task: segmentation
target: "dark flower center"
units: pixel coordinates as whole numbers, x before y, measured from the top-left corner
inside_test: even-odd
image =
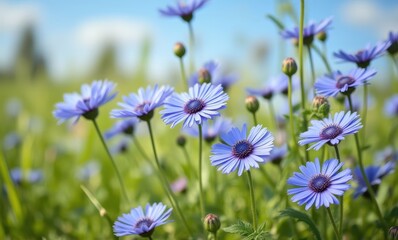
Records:
[[[343,132],[341,128],[338,126],[334,125],[330,125],[323,129],[321,133],[320,132],[320,137],[323,139],[333,139]]]
[[[140,219],[135,225],[134,228],[140,228],[140,230],[143,226],[147,226],[145,227],[149,228],[153,222],[151,219],[147,218],[142,218],[144,219]]]
[[[324,175],[319,174],[311,179],[308,185],[311,190],[315,192],[320,193],[324,191],[331,185],[330,178]]]
[[[254,149],[253,145],[246,140],[244,140],[237,142],[232,148],[232,154],[239,159],[243,159],[247,157],[252,153]]]
[[[337,79],[336,86],[336,87],[340,89],[344,87],[346,84],[349,85],[355,82],[355,79],[350,76],[341,76]]]
[[[205,103],[202,100],[198,99],[192,99],[188,101],[184,107],[184,109],[185,113],[192,114],[199,112],[205,107]]]

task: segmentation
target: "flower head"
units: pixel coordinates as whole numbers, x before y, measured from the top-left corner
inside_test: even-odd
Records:
[[[222,69],[220,65],[220,64],[215,61],[207,61],[202,67],[199,71],[192,74],[188,80],[188,82],[189,86],[193,86],[197,83],[200,83],[201,73],[205,73],[209,74],[209,77],[213,85],[217,85],[221,84],[225,92],[226,91],[227,91],[233,83],[235,83],[238,79],[238,78],[235,74],[226,75],[222,73]]]
[[[42,180],[43,176],[43,171],[41,170],[30,170],[26,172],[26,175],[24,172],[21,168],[13,168],[12,170],[11,168],[10,174],[11,180],[15,183],[13,184],[18,184],[18,185],[25,181],[29,183],[36,183]]]
[[[167,86],[163,86],[159,88],[157,84],[153,89],[149,85],[146,89],[142,88],[138,89],[138,94],[132,93],[128,96],[123,96],[123,102],[117,104],[124,109],[116,109],[111,111],[111,116],[114,118],[132,118],[136,117],[142,120],[146,121],[151,119],[153,115],[153,111],[160,106],[163,105],[164,101],[173,93],[173,88]]]
[[[288,152],[287,145],[285,144],[279,147],[276,147],[276,146],[271,150],[270,155],[265,158],[266,162],[270,162],[276,165],[279,165],[287,153]]]
[[[340,59],[344,61],[356,63],[358,67],[363,68],[365,68],[369,66],[372,60],[384,54],[391,44],[389,41],[385,41],[387,42],[382,42],[377,44],[374,46],[368,46],[364,49],[360,50],[354,54],[347,53],[341,50],[340,51],[333,54],[335,57]]]
[[[91,120],[96,118],[98,114],[98,108],[102,105],[108,102],[114,98],[117,94],[112,92],[116,85],[113,83],[106,80],[104,81],[95,81],[90,85],[84,84],[81,88],[81,94],[77,93],[64,94],[64,102],[56,103],[56,109],[53,114],[59,121],[61,123],[69,119],[73,119],[76,123],[81,116]]]
[[[398,32],[394,33],[393,32],[389,32],[388,40],[391,44],[387,49],[388,53],[392,55],[396,54],[398,51]]]
[[[203,122],[202,127],[202,136],[205,141],[209,143],[213,142],[216,138],[222,134],[227,132],[231,129],[232,125],[231,121],[232,120],[221,117],[217,117],[214,121],[207,121]],[[199,133],[198,128],[194,128],[186,127],[188,128],[183,128],[183,131],[190,135],[194,136],[195,137],[199,136]]]
[[[385,103],[384,108],[384,110],[385,114],[390,117],[397,117],[398,115],[398,94],[391,96]]]
[[[270,82],[263,87],[249,88],[246,89],[247,93],[250,95],[258,96],[263,98],[269,100],[276,94],[281,93],[287,95],[288,91],[288,78],[285,74],[281,74],[277,76],[270,79]],[[293,76],[292,79],[293,90],[297,87],[299,83],[297,77]]]
[[[228,133],[221,135],[221,138],[224,143],[213,144],[210,159],[212,166],[216,166],[223,174],[228,174],[236,170],[238,171],[238,176],[240,176],[244,170],[248,171],[252,167],[259,168],[259,163],[264,163],[266,156],[268,156],[273,147],[273,141],[274,139],[271,133],[260,125],[252,128],[248,136],[246,136],[247,130],[246,124],[244,124],[241,131],[235,127],[231,129]]]
[[[331,145],[337,145],[346,135],[353,134],[357,133],[362,127],[359,115],[355,111],[354,113],[341,111],[341,112],[335,114],[333,118],[329,114],[329,118],[325,118],[322,120],[312,120],[311,122],[312,126],[309,127],[308,131],[300,134],[299,144],[304,145],[316,142],[307,149],[312,149],[319,150],[323,145],[327,143]]]
[[[384,164],[386,165],[380,166],[376,166],[372,165],[365,168],[365,173],[369,181],[372,186],[372,189],[376,191],[378,186],[381,182],[381,179],[385,176],[391,173],[392,173],[395,168],[395,162],[391,161]],[[360,196],[361,195],[368,196],[368,189],[365,181],[359,167],[354,168],[354,178],[357,182],[357,186],[354,192],[354,198],[356,198]]]
[[[339,71],[336,71],[329,75],[326,75],[322,77],[318,78],[314,85],[315,88],[318,94],[327,97],[335,96],[339,93],[346,94],[350,94],[357,87],[363,85],[368,84],[369,79],[371,79],[376,73],[376,71],[372,69],[367,69],[357,68],[352,70],[348,73],[344,74]]]
[[[311,22],[306,26],[304,27],[303,34],[304,40],[304,44],[309,45],[311,44],[313,40],[315,35],[321,32],[325,32],[329,27],[332,22],[332,17],[330,17],[323,20],[317,24],[313,22]],[[288,39],[292,39],[296,42],[298,42],[299,36],[299,29],[300,28],[296,27],[294,29],[290,30],[284,30],[280,33],[283,38]]]
[[[208,0],[191,0],[188,2],[179,1],[176,6],[169,6],[168,5],[166,9],[161,9],[159,10],[162,15],[167,16],[177,16],[181,17],[184,21],[189,22],[193,19],[193,15],[194,11],[195,11],[203,6]]]
[[[144,212],[141,206],[132,209],[129,214],[124,214],[118,217],[113,226],[114,235],[118,237],[129,235],[139,235],[143,237],[147,237],[151,236],[155,229],[155,227],[171,222],[171,221],[166,219],[171,215],[172,209],[168,209],[166,212],[166,206],[161,203],[155,203],[151,206],[148,202]]]
[[[122,120],[117,122],[113,125],[111,129],[110,129],[104,133],[104,137],[107,139],[109,139],[119,134],[132,135],[134,134],[134,132],[137,122],[138,124],[138,119],[136,118],[127,118],[129,119]]]
[[[164,108],[161,112],[163,121],[167,124],[171,124],[171,128],[180,122],[184,121],[183,127],[192,127],[193,123],[201,124],[207,120],[220,115],[218,111],[226,107],[226,102],[229,97],[222,89],[221,85],[215,86],[209,83],[205,83],[201,85],[199,84],[189,88],[189,93],[184,92],[180,94],[175,93],[165,101]]]
[[[293,176],[288,179],[287,183],[294,186],[297,186],[297,188],[288,189],[288,195],[294,195],[291,200],[301,205],[306,204],[305,209],[307,210],[314,204],[317,209],[321,206],[329,207],[332,204],[339,204],[339,202],[335,195],[341,196],[343,193],[351,187],[347,182],[352,179],[351,171],[350,169],[346,169],[340,172],[339,171],[344,164],[335,159],[330,159],[324,162],[321,168],[318,158],[316,158],[314,162],[307,162],[305,166],[300,166],[301,173],[295,172]]]

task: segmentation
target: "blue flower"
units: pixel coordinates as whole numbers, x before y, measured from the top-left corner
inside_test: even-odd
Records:
[[[365,173],[369,181],[372,186],[372,188],[376,193],[377,191],[378,186],[381,182],[381,179],[385,176],[393,172],[393,171],[395,167],[395,162],[389,161],[391,162],[387,162],[384,166],[376,166],[372,165],[365,168]],[[354,178],[357,182],[357,186],[354,192],[354,198],[356,198],[362,195],[369,197],[368,189],[365,181],[359,167],[354,168]]]
[[[384,108],[384,110],[385,114],[390,117],[397,117],[398,115],[398,94],[391,96],[385,103]]]
[[[371,79],[376,73],[376,71],[371,69],[356,68],[352,70],[348,73],[344,74],[339,71],[336,71],[329,75],[325,75],[322,77],[318,78],[314,85],[315,88],[318,94],[327,97],[335,96],[339,93],[346,94],[351,94],[354,89],[359,86],[363,85],[368,84],[369,79]]]
[[[141,206],[132,209],[129,214],[124,214],[118,217],[113,226],[114,235],[118,237],[129,235],[139,235],[143,237],[150,237],[154,231],[155,227],[171,222],[170,220],[167,220],[171,214],[172,209],[168,209],[166,212],[166,206],[161,203],[155,203],[151,206],[148,202],[144,212]]]
[[[167,86],[163,86],[159,88],[157,84],[153,89],[150,85],[146,89],[142,88],[138,89],[138,94],[132,93],[127,96],[123,96],[123,102],[119,102],[118,105],[124,109],[116,109],[111,111],[111,117],[116,118],[132,118],[136,117],[142,120],[147,121],[151,119],[153,115],[153,111],[160,106],[163,105],[164,101],[173,93],[173,88]]]
[[[212,85],[217,85],[221,84],[225,92],[226,91],[227,91],[233,83],[235,83],[238,79],[239,78],[235,75],[226,75],[221,72],[222,70],[220,66],[221,65],[214,61],[207,61],[202,67],[199,71],[203,70],[207,70],[210,75]],[[188,81],[189,86],[193,86],[197,83],[199,83],[199,72],[194,72],[191,76]]]
[[[364,68],[368,67],[372,60],[373,60],[378,57],[383,55],[391,44],[389,41],[385,41],[387,42],[383,42],[379,43],[372,47],[368,46],[354,54],[347,53],[343,51],[340,50],[339,52],[333,54],[335,57],[340,59],[344,61],[356,63],[358,67],[363,68]]]
[[[391,147],[388,147],[384,149],[380,151],[379,151],[376,153],[374,158],[376,163],[380,164],[383,163],[391,161],[392,162],[397,162],[398,160],[398,151],[393,151],[395,150]]]
[[[100,165],[97,161],[88,161],[84,166],[80,167],[78,172],[77,175],[77,176],[80,180],[85,181],[89,180],[92,176],[96,175],[100,170],[101,166]]]
[[[117,122],[113,125],[111,129],[110,129],[104,133],[104,137],[107,139],[109,139],[119,134],[133,135],[137,122],[138,124],[138,119],[136,118],[127,118],[129,119],[122,120]]]
[[[36,183],[42,180],[43,176],[43,174],[42,170],[28,170],[25,174],[21,168],[12,168],[10,172],[10,176],[13,182],[18,185],[25,181],[29,183]]]
[[[268,84],[261,88],[247,88],[246,90],[249,95],[252,95],[262,97],[269,100],[270,99],[276,94],[281,93],[285,95],[289,94],[288,93],[288,76],[285,74],[281,74],[276,77],[272,78],[269,84]],[[292,81],[292,86],[293,90],[297,88],[299,82],[297,77],[293,76]]]
[[[323,145],[327,143],[330,145],[337,145],[346,135],[353,134],[357,133],[362,127],[361,122],[359,115],[355,112],[351,113],[350,111],[346,113],[343,111],[335,114],[333,118],[330,113],[329,118],[325,118],[322,120],[312,120],[311,122],[312,126],[309,127],[308,131],[300,134],[299,144],[304,145],[316,142],[306,150],[312,149],[319,150]]]
[[[128,138],[123,138],[120,140],[114,145],[112,147],[110,150],[111,153],[114,154],[120,154],[128,152],[129,146],[131,142],[132,141]]]
[[[238,176],[241,176],[243,170],[249,171],[251,167],[259,168],[259,163],[264,163],[266,156],[268,156],[273,147],[273,141],[274,139],[272,135],[266,128],[262,128],[262,124],[252,128],[248,136],[246,136],[247,130],[246,124],[244,124],[241,131],[240,129],[235,127],[231,129],[228,133],[220,135],[223,143],[214,144],[212,147],[212,154],[210,157],[211,165],[218,167],[218,170],[225,174],[228,174],[236,170],[238,171]]]
[[[177,16],[181,17],[184,21],[189,22],[193,19],[193,15],[194,11],[195,11],[203,6],[208,0],[192,0],[188,2],[179,1],[175,7],[171,6],[167,6],[167,8],[165,9],[161,9],[159,10],[162,15],[167,16]]]
[[[231,129],[232,125],[231,120],[223,118],[224,117],[219,117],[212,121],[207,121],[203,122],[202,129],[202,136],[205,141],[209,143],[210,143],[216,139],[221,134],[228,132]],[[183,129],[186,133],[196,137],[200,134],[199,133],[198,128],[193,128],[187,127],[189,128],[183,128]]]
[[[392,55],[396,54],[398,51],[398,32],[394,33],[393,32],[389,32],[389,34],[387,42],[389,41],[391,44],[387,49],[388,53]]]
[[[95,81],[90,85],[84,84],[81,88],[81,94],[78,93],[64,94],[64,102],[56,103],[56,109],[53,114],[59,121],[61,123],[69,119],[73,119],[76,123],[81,116],[91,120],[96,118],[98,114],[98,108],[113,99],[117,94],[112,92],[116,85],[113,83],[106,80],[104,81]]]
[[[300,166],[301,173],[295,172],[286,182],[291,185],[298,187],[296,188],[288,189],[288,195],[294,195],[291,200],[301,205],[306,204],[305,209],[307,210],[314,204],[317,209],[321,206],[329,207],[332,204],[339,204],[339,202],[335,195],[340,196],[344,194],[344,192],[350,188],[350,185],[346,183],[352,179],[351,171],[350,169],[346,169],[340,172],[339,171],[344,164],[335,159],[330,159],[324,162],[321,168],[318,158],[316,158],[314,162],[307,162],[305,166]]]
[[[285,144],[279,147],[276,147],[276,146],[271,150],[270,155],[265,158],[266,160],[266,162],[270,162],[276,165],[279,165],[287,153],[288,152],[287,145]]]
[[[323,32],[327,30],[332,22],[332,17],[330,17],[323,20],[317,24],[313,22],[311,22],[306,26],[304,27],[303,32],[304,44],[309,45],[311,44],[313,40],[315,35],[321,32]],[[296,27],[294,29],[290,30],[284,30],[280,32],[281,36],[286,39],[292,39],[297,43],[298,43],[299,35],[299,29],[300,28]]]
[[[189,93],[184,92],[180,94],[174,93],[170,98],[165,101],[164,108],[161,112],[163,121],[167,124],[171,124],[171,128],[180,122],[184,120],[183,127],[192,127],[193,123],[201,124],[208,119],[221,115],[218,111],[226,107],[226,102],[229,97],[223,90],[221,85],[215,86],[209,83],[205,83],[203,84],[195,84],[195,86],[189,88]]]

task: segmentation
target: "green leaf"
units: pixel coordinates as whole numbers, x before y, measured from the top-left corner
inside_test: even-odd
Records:
[[[291,208],[287,208],[287,209],[282,210],[280,214],[281,217],[289,217],[299,220],[297,221],[301,221],[307,224],[314,235],[315,235],[316,239],[321,240],[321,236],[319,231],[314,223],[308,215],[297,210]]]
[[[273,23],[275,23],[276,26],[281,30],[283,30],[285,28],[281,21],[280,22],[277,18],[270,14],[266,15],[266,17],[270,19]]]
[[[238,222],[237,223],[222,229],[224,230],[224,231],[229,233],[238,234],[241,236],[248,236],[253,233],[255,232],[255,230],[250,223],[244,221],[238,220]]]

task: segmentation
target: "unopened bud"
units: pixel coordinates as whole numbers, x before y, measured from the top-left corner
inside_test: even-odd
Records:
[[[322,96],[315,96],[312,103],[312,109],[313,111],[318,117],[323,118],[327,117],[329,115],[330,109],[330,105],[327,99],[328,98],[326,98]]]
[[[186,51],[186,49],[184,45],[180,42],[177,42],[174,46],[174,53],[177,57],[181,58],[185,55]]]
[[[183,147],[184,147],[186,143],[186,139],[185,136],[181,135],[179,137],[178,135],[177,142],[176,140],[178,146]]]
[[[245,100],[246,107],[249,112],[253,113],[257,112],[257,111],[259,108],[259,103],[258,99],[254,96],[247,96]]]
[[[198,76],[199,74],[198,81],[200,84],[207,83],[211,83],[211,76],[210,72],[206,69],[205,68],[201,68],[199,71]]]
[[[216,233],[220,228],[221,224],[219,217],[217,215],[213,214],[209,213],[211,214],[206,215],[206,217],[204,219],[204,226],[207,231],[212,233]]]
[[[322,31],[318,33],[317,36],[318,40],[323,41],[321,42],[325,42],[327,40],[327,36],[326,32]]]
[[[296,73],[297,71],[297,66],[296,62],[293,58],[289,57],[285,59],[282,64],[282,70],[286,75],[290,77]]]

